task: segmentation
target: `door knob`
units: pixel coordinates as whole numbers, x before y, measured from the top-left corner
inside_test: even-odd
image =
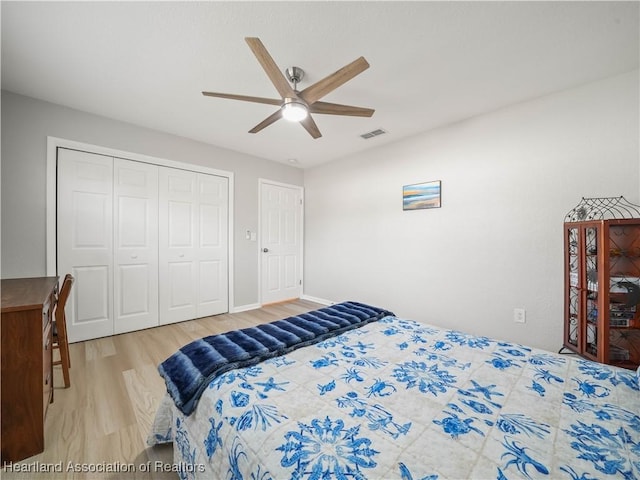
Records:
[[[265,247],[264,249],[263,247],[263,252],[266,253],[270,250],[269,249]]]

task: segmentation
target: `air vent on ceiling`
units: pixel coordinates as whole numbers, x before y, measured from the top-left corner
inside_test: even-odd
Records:
[[[388,133],[383,129],[377,129],[360,135],[364,140],[368,139],[381,135]]]

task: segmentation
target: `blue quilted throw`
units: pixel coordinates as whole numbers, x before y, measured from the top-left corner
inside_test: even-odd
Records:
[[[290,317],[270,323],[202,338],[184,346],[159,365],[158,369],[166,384],[168,392],[178,409],[188,416],[193,412],[202,393],[210,382],[217,376],[232,369],[253,365],[269,358],[285,354],[298,348],[313,344],[394,314],[386,310],[356,302],[344,302],[296,316]]]

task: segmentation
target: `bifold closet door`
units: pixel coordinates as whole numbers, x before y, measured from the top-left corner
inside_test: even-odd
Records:
[[[114,333],[118,334],[159,325],[158,324],[158,166],[139,162],[115,158],[114,163]]]
[[[228,260],[228,178],[220,177],[169,168],[159,167],[159,263],[160,323],[164,324],[228,312]]]
[[[61,277],[70,272],[77,279],[67,302],[67,320],[69,341],[73,342],[114,334],[112,309],[113,289],[113,163],[112,157],[59,148],[57,168],[57,269]]]
[[[57,175],[57,270],[60,276],[70,272],[76,279],[67,308],[70,341],[74,342],[142,329],[159,325],[228,312],[228,178],[85,152],[60,148],[58,152]]]

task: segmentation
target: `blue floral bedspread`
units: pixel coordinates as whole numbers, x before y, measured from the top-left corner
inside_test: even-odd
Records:
[[[388,317],[344,334],[249,367],[226,372],[209,383],[195,412],[187,418],[167,398],[160,407],[149,443],[173,441],[176,466],[181,478],[205,478],[258,480],[309,479],[539,479],[589,480],[607,478],[640,479],[640,392],[636,372],[598,364],[572,356],[560,355],[524,346],[437,328],[410,320]]]

